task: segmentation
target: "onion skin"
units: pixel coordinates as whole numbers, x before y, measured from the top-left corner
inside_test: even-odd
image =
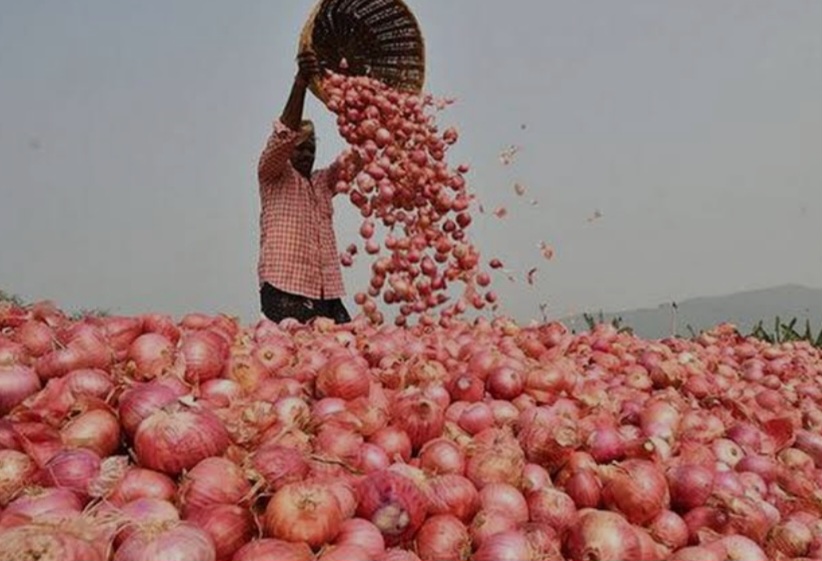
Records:
[[[186,519],[206,532],[211,538],[215,546],[216,559],[230,559],[233,554],[256,535],[257,529],[251,511],[242,506],[229,504],[214,504],[195,511]]]
[[[4,416],[27,398],[41,389],[41,384],[36,372],[32,368],[18,364],[16,365],[6,366],[0,365],[0,416]]]
[[[114,414],[104,409],[95,409],[84,413],[74,419],[64,426],[61,432],[62,441],[68,447],[86,448],[94,452],[102,458],[114,454],[120,445],[120,425]]]
[[[14,450],[4,450],[0,449],[0,508],[5,507],[9,502],[13,498],[32,480],[37,472],[37,467],[33,460],[27,455],[21,452]]]
[[[58,528],[44,528],[38,525],[33,524],[29,526],[23,526],[4,532],[0,531],[0,537],[3,543],[3,549],[0,553],[0,560],[5,561],[29,560],[58,561],[106,561],[107,557],[104,546],[99,548],[99,544]]]
[[[497,533],[487,538],[470,559],[473,561],[521,561],[531,559],[532,550],[527,538],[523,532],[516,530]]]
[[[628,460],[612,469],[604,470],[606,481],[603,490],[603,499],[605,504],[614,510],[621,511],[632,524],[643,525],[651,521],[670,506],[670,497],[667,482],[659,467],[645,460]]]

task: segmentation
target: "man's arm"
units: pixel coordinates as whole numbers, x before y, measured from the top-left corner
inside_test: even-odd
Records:
[[[282,173],[291,157],[297,142],[297,133],[300,129],[308,84],[319,71],[319,66],[316,57],[313,53],[303,53],[298,58],[298,71],[295,77],[288,100],[280,118],[279,122],[283,127],[276,126],[261,156],[258,168],[258,174],[260,178],[275,179]]]

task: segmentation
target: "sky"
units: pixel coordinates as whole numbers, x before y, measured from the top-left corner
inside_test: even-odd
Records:
[[[450,164],[470,163],[469,188],[488,211],[468,231],[485,258],[501,257],[510,273],[493,277],[503,313],[521,321],[599,310],[613,311],[791,283],[822,288],[822,4],[816,0],[584,0],[438,0],[407,0],[426,38],[427,91],[439,97],[456,97],[457,103],[437,117],[442,126],[456,126],[462,135],[448,155]],[[255,170],[259,154],[285,102],[295,71],[296,45],[313,0],[143,0],[0,0],[0,289],[28,300],[51,299],[67,310],[95,309],[121,315],[160,311],[177,317],[189,312],[226,313],[250,322],[260,317],[257,278],[259,196]],[[318,124],[318,164],[328,164],[344,147],[330,113],[312,97],[305,111]],[[358,239],[359,216],[346,198],[335,201],[335,225],[340,248]],[[350,309],[353,294],[368,283],[368,261],[361,259],[344,274]],[[502,165],[500,154],[513,145],[519,149],[510,165]],[[550,262],[539,251],[542,241],[556,250]],[[525,282],[525,272],[538,267],[534,286]],[[499,207],[509,210],[503,219],[489,212]],[[514,192],[516,182],[527,188],[524,197]]]

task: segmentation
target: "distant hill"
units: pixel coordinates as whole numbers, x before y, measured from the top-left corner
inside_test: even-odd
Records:
[[[797,285],[787,285],[767,289],[735,293],[724,296],[695,298],[676,303],[677,307],[676,313],[677,333],[682,336],[690,336],[689,325],[697,332],[727,322],[735,324],[742,333],[750,333],[761,320],[767,329],[772,332],[774,320],[778,315],[784,322],[798,317],[797,331],[804,330],[806,318],[810,320],[812,329],[816,334],[822,324],[822,289],[815,289]],[[655,308],[641,309],[603,313],[606,322],[621,317],[622,325],[632,328],[636,334],[644,338],[657,339],[667,337],[672,334],[674,312],[672,303],[667,303]],[[563,319],[564,324],[578,331],[588,330],[583,314]],[[589,314],[599,319],[599,311],[590,311]]]

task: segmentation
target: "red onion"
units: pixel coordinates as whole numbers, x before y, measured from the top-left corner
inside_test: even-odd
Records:
[[[5,506],[13,498],[31,481],[37,472],[37,467],[33,460],[28,456],[21,452],[13,450],[0,450],[0,508]]]
[[[441,436],[444,426],[444,409],[434,401],[427,398],[422,391],[412,388],[397,395],[391,410],[393,421],[398,427],[405,431],[410,439],[413,449],[418,451],[427,441]]]
[[[561,532],[576,523],[577,509],[573,501],[566,493],[554,488],[544,488],[529,494],[527,498],[530,520],[534,522],[545,522]]]
[[[122,506],[119,512],[124,524],[115,541],[115,545],[119,545],[135,532],[144,531],[154,527],[159,527],[171,522],[178,522],[180,518],[179,513],[173,504],[165,500],[150,498],[139,498]]]
[[[741,447],[731,440],[725,439],[719,439],[712,442],[712,449],[717,459],[722,462],[731,467],[734,467],[744,456],[744,452]]]
[[[480,402],[467,405],[465,409],[460,415],[458,421],[458,426],[470,434],[475,435],[482,431],[492,427],[494,423],[493,411],[489,405],[483,402]]]
[[[512,400],[523,392],[525,385],[525,380],[522,372],[506,366],[497,366],[490,372],[486,382],[486,387],[489,393],[496,399]]]
[[[689,536],[689,530],[687,524],[679,515],[671,511],[665,510],[650,523],[648,529],[654,540],[674,551],[684,547],[688,544]]]
[[[601,473],[605,480],[602,494],[605,505],[624,514],[629,522],[640,525],[648,523],[670,506],[670,497],[667,482],[660,468],[651,462],[643,460],[628,460],[612,468],[602,468]]]
[[[471,555],[471,540],[466,527],[457,517],[446,514],[430,516],[423,524],[416,535],[416,551],[422,561],[464,561]]]
[[[304,542],[315,548],[332,541],[339,533],[343,519],[343,514],[336,496],[328,485],[310,482],[287,484],[277,491],[270,500],[265,511],[264,527],[267,534],[275,538],[295,542]]]
[[[174,499],[176,492],[176,487],[174,481],[163,473],[134,466],[128,469],[120,480],[115,484],[107,498],[108,501],[115,505],[121,506],[127,503],[140,498],[152,498],[170,501]]]
[[[533,551],[524,532],[517,530],[511,530],[498,533],[486,538],[471,558],[472,561],[522,561],[532,559]]]
[[[451,474],[432,477],[429,481],[430,489],[428,494],[429,514],[450,514],[465,522],[469,522],[480,508],[480,495],[470,480],[461,475]]]
[[[400,426],[390,425],[373,434],[368,441],[381,447],[388,455],[393,462],[398,457],[407,462],[411,459],[412,451],[412,444],[409,436]]]
[[[190,469],[205,458],[223,453],[229,445],[229,435],[221,422],[212,412],[174,405],[153,414],[140,424],[134,439],[135,451],[140,463],[145,467],[170,474],[175,475],[186,469]]]
[[[670,557],[669,556],[668,561],[726,561],[727,558],[725,554],[709,548],[700,546],[695,546],[693,547],[687,547],[679,550]]]
[[[809,455],[813,459],[817,469],[822,469],[822,435],[805,430],[801,430],[796,432],[796,440],[795,447]]]
[[[544,487],[551,487],[552,483],[550,475],[542,466],[528,462],[523,469],[521,487],[523,492],[526,493],[540,489]]]
[[[675,510],[686,512],[696,507],[704,505],[710,496],[713,489],[715,474],[708,468],[698,465],[683,465],[670,468],[667,473],[667,479],[670,493],[671,505]]]
[[[484,397],[485,386],[484,382],[478,377],[467,374],[454,377],[447,386],[450,395],[453,402],[462,401],[472,403],[480,401]]]
[[[658,399],[647,403],[640,414],[640,425],[644,433],[648,437],[658,437],[669,441],[674,438],[677,433],[681,417],[680,413],[674,405],[664,399]]]
[[[439,438],[428,441],[421,449],[419,455],[421,468],[433,474],[453,474],[460,475],[464,474],[466,465],[465,454],[454,441],[444,438]]]
[[[34,320],[29,320],[22,324],[17,330],[15,335],[17,340],[25,349],[28,354],[35,358],[42,356],[53,350],[54,346],[54,334],[52,328],[44,323]]]
[[[105,561],[107,556],[103,545],[74,534],[69,529],[64,530],[58,527],[43,527],[39,525],[26,525],[0,533],[3,544],[3,553],[9,553],[0,558],[12,560],[73,561]]]
[[[218,335],[207,331],[200,331],[188,333],[184,335],[180,350],[185,361],[185,379],[190,382],[202,383],[218,377],[221,373],[228,356],[228,347]]]
[[[555,415],[551,410],[540,407],[522,414],[521,429],[518,435],[519,441],[526,455],[528,461],[542,465],[550,472],[557,470],[567,461],[571,453],[579,446],[580,442],[576,422],[564,416]]]
[[[368,369],[368,363],[363,358],[344,354],[330,359],[317,373],[316,386],[319,397],[335,397],[347,400],[351,400],[368,395],[370,387],[371,379]]]
[[[4,416],[28,397],[41,389],[40,379],[32,368],[17,364],[19,365],[4,366],[0,365],[0,416]]]
[[[624,458],[625,453],[625,449],[622,437],[616,429],[612,427],[602,427],[593,431],[588,438],[587,442],[588,450],[596,462],[602,464],[610,463]]]
[[[378,558],[384,554],[385,550],[385,542],[381,532],[374,524],[366,520],[359,518],[353,518],[345,521],[341,526],[340,532],[334,542],[336,546],[345,545],[355,545],[361,548],[373,559]]]
[[[79,514],[83,508],[83,504],[78,495],[67,488],[34,488],[27,488],[8,504],[7,508],[0,515],[0,529],[4,526],[7,520],[11,520],[15,518],[32,519],[37,519],[49,516],[62,517]]]
[[[392,463],[385,451],[377,445],[369,443],[365,443],[360,446],[358,458],[356,464],[359,470],[366,474],[388,468]]]
[[[101,461],[99,455],[89,450],[83,449],[64,450],[57,454],[45,465],[41,477],[47,485],[69,489],[83,498],[88,498],[90,490],[90,485],[100,473]]]
[[[254,519],[251,511],[244,507],[232,504],[214,504],[195,511],[187,517],[188,521],[205,531],[211,538],[214,544],[217,559],[230,559],[234,554],[238,550],[255,536],[257,532]]]
[[[370,561],[374,559],[366,550],[359,546],[354,544],[345,544],[341,545],[335,545],[323,550],[316,561]]]
[[[148,380],[156,378],[163,374],[173,365],[175,358],[175,350],[174,345],[166,336],[155,333],[145,333],[134,340],[128,351],[128,358],[134,363],[135,371],[135,378],[143,380]]]
[[[184,394],[156,381],[137,386],[125,392],[119,400],[119,412],[120,420],[125,431],[130,437],[136,433],[138,427],[143,420],[164,407],[175,402]]]
[[[298,482],[305,479],[309,472],[309,466],[304,456],[298,450],[274,444],[269,444],[258,449],[252,457],[252,464],[257,471],[264,479],[270,489],[275,492],[286,484]]]
[[[113,561],[156,561],[162,559],[173,559],[177,561],[216,561],[216,554],[214,545],[209,535],[204,531],[190,523],[183,522],[160,530],[142,531],[135,532],[123,542],[114,554]]]
[[[583,560],[587,559],[601,561],[643,561],[640,557],[640,542],[634,529],[623,517],[617,513],[593,510],[582,510],[580,514],[578,520],[570,529],[566,545],[570,558]]]
[[[788,520],[775,526],[768,535],[766,545],[767,552],[772,557],[776,557],[780,554],[788,558],[805,557],[813,541],[813,535],[808,526],[803,523],[796,520]]]
[[[423,523],[426,515],[426,500],[413,481],[406,477],[390,471],[382,471],[370,474],[361,481],[357,490],[359,502],[356,512],[357,516],[370,521],[380,529],[388,546],[397,545],[411,538]]]
[[[236,381],[225,379],[213,379],[203,383],[200,387],[200,396],[202,401],[206,401],[212,404],[216,407],[223,408],[229,407],[235,402],[241,399],[243,395],[242,387]]]
[[[771,561],[765,553],[758,544],[750,539],[743,536],[735,535],[723,538],[718,543],[727,553],[727,558],[732,561]]]
[[[162,335],[169,339],[175,346],[180,339],[181,333],[170,316],[162,314],[146,314],[141,317],[145,333],[154,333]]]
[[[100,457],[104,457],[114,454],[120,444],[120,427],[118,419],[110,411],[103,409],[95,409],[84,413],[72,420],[61,429],[62,442],[68,447],[85,448],[94,452]]]
[[[143,321],[139,318],[116,316],[101,318],[104,333],[115,355],[116,360],[120,361],[126,359],[129,348],[135,339],[143,333]]]
[[[66,387],[72,394],[78,397],[84,395],[106,400],[105,399],[113,392],[114,386],[111,377],[108,373],[100,369],[79,369],[68,373]]]
[[[276,559],[278,561],[315,561],[315,558],[309,546],[304,543],[292,543],[281,540],[273,539],[260,539],[248,543],[238,550],[230,561],[271,561]]]
[[[251,492],[251,486],[245,478],[243,471],[236,465],[225,458],[209,457],[199,462],[182,477],[179,494],[183,514],[187,519],[195,512],[205,507],[217,504],[241,504],[248,499]]]
[[[466,466],[466,475],[479,490],[489,483],[499,482],[517,485],[521,480],[525,464],[525,458],[522,450],[517,443],[508,433],[495,429],[488,429],[475,437],[475,447]]]
[[[587,508],[597,508],[601,502],[602,490],[602,484],[596,474],[591,470],[580,470],[575,473],[566,481],[564,489],[566,494],[572,499],[578,509]]]
[[[528,521],[529,517],[529,506],[523,494],[515,487],[506,483],[492,483],[483,487],[479,494],[479,499],[482,509],[490,511],[497,510],[508,513],[509,516],[518,523],[523,523]]]
[[[470,535],[475,548],[479,548],[487,538],[498,533],[516,529],[519,525],[515,520],[508,516],[507,512],[495,510],[490,511],[486,510],[480,510],[476,515],[472,521],[469,530]]]

